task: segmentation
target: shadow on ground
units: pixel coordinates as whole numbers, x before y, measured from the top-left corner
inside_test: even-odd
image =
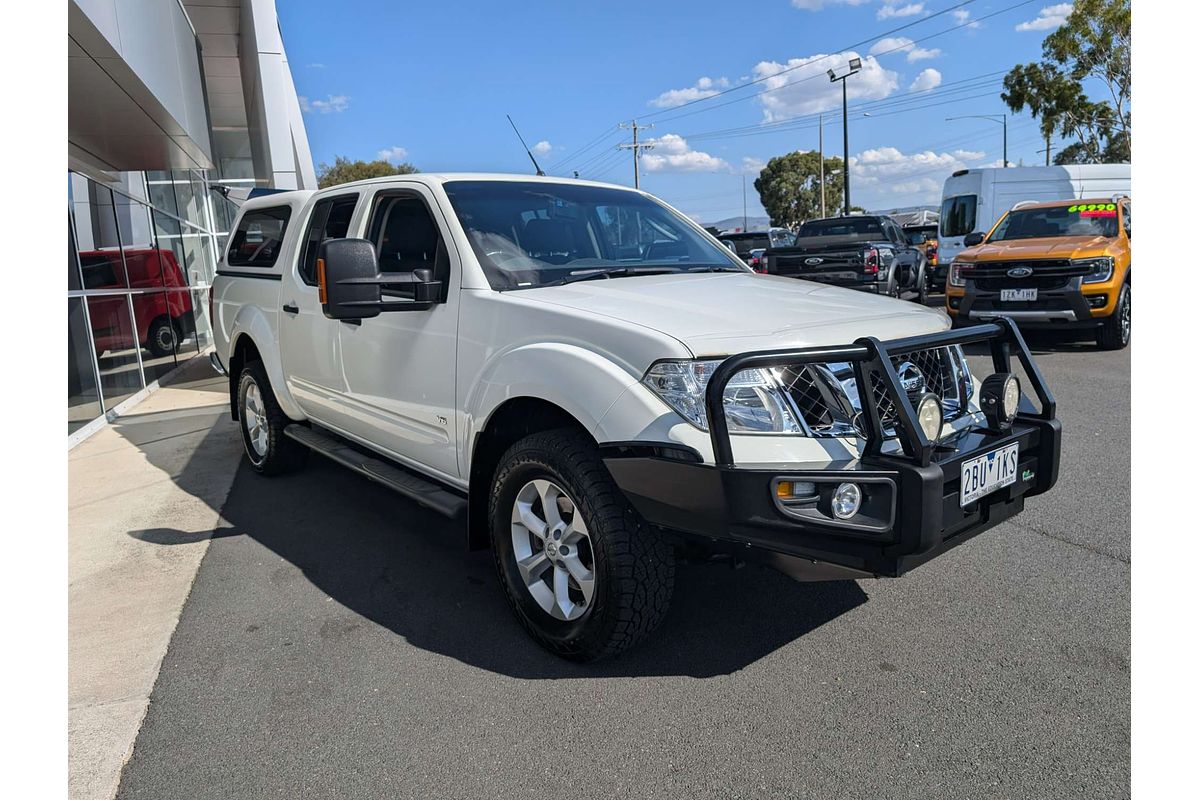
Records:
[[[239,460],[237,477],[221,512],[227,526],[213,533],[213,538],[248,537],[298,568],[316,589],[351,611],[405,638],[410,644],[496,673],[525,678],[542,678],[665,675],[714,676],[737,671],[866,601],[866,595],[855,582],[801,584],[762,566],[679,565],[673,606],[661,629],[627,655],[598,665],[577,666],[547,654],[531,641],[513,618],[498,583],[490,552],[467,552],[465,530],[314,454],[302,471],[278,478],[263,478]],[[131,537],[164,546],[195,541],[198,535],[158,528],[129,532]],[[207,468],[202,444],[187,466],[172,476],[187,491],[200,471]],[[143,429],[124,423],[119,431],[133,442],[161,439],[165,431]],[[228,438],[228,417],[221,419],[206,439]],[[153,462],[158,451],[152,447],[144,452]],[[231,585],[228,592],[250,591]]]

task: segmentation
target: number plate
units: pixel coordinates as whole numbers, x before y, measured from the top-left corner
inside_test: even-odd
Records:
[[[1018,464],[1018,443],[1015,442],[983,455],[964,462],[961,466],[960,506],[964,506],[999,489],[1014,484],[1017,478]]]
[[[1001,289],[1001,302],[1034,301],[1037,299],[1038,290],[1035,288],[1026,288],[1022,289]]]

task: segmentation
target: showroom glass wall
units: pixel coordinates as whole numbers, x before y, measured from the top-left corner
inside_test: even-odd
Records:
[[[112,184],[99,183],[75,172],[68,175],[69,217],[68,305],[69,309],[68,398],[68,436],[107,413],[198,353],[212,340],[208,313],[209,289],[236,207],[199,171],[124,173]]]

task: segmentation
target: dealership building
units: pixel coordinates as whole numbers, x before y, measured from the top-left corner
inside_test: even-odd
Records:
[[[317,188],[299,101],[284,49],[274,0],[68,0],[69,69],[68,78],[69,354],[68,443],[74,443],[155,387],[160,379],[203,350],[211,340],[209,289],[238,201],[254,189]]]

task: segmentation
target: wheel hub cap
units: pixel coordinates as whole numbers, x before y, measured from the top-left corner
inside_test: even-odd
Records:
[[[512,510],[511,531],[514,557],[518,571],[527,591],[541,609],[555,619],[566,621],[578,619],[590,608],[594,592],[595,579],[593,551],[587,526],[573,501],[562,488],[548,480],[538,479],[526,483],[517,494]]]

